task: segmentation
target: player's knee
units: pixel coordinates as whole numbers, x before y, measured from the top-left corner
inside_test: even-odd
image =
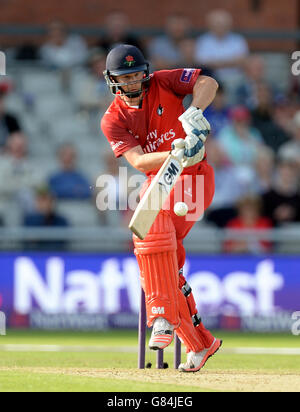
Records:
[[[171,251],[176,251],[177,247],[177,244],[175,227],[170,216],[162,210],[158,215],[146,237],[142,240],[135,235],[133,235],[133,240],[135,248],[135,254],[149,254],[166,252]]]

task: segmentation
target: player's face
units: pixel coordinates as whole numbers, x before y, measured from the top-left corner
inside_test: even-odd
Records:
[[[122,89],[125,93],[132,92],[132,93],[140,91],[142,87],[142,81],[144,76],[144,72],[138,72],[134,73],[126,74],[120,76],[116,76],[116,81],[119,83],[126,83],[126,85],[122,86]],[[131,104],[135,104],[135,103],[140,101],[142,97],[142,95],[138,97],[134,98],[131,98],[123,94],[122,98],[127,102]]]

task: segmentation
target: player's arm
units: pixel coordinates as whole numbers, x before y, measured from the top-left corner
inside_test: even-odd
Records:
[[[183,167],[189,167],[203,160],[205,153],[205,149],[203,143],[197,137],[197,142],[192,136],[187,136],[186,139],[179,138],[174,140],[171,147],[172,148],[171,153],[179,161]],[[158,171],[170,154],[170,151],[160,152],[156,152],[145,154],[140,146],[137,146],[123,153],[123,155],[130,164],[136,169],[144,173],[151,171]]]
[[[144,153],[141,146],[137,146],[133,148],[126,151],[123,155],[130,165],[141,172],[146,173],[150,171],[154,171],[160,169],[160,168],[170,153],[168,151],[162,152]]]
[[[218,88],[218,84],[216,80],[208,76],[200,75],[196,81],[193,88],[193,97],[191,105],[179,118],[182,124],[182,126],[188,136],[198,138],[205,142],[206,138],[210,131],[210,125],[206,118],[204,117],[203,112],[211,103],[214,99]]]
[[[218,84],[216,80],[211,77],[207,76],[200,75],[196,81],[193,90],[193,97],[191,105],[202,110],[203,111],[211,104],[215,97],[218,88]]]

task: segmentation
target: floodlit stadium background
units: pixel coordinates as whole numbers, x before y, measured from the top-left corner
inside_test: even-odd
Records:
[[[300,309],[300,131],[299,38],[299,1],[289,0],[289,7],[279,0],[233,0],[225,2],[227,15],[219,12],[217,28],[232,21],[232,33],[215,57],[210,46],[215,40],[207,33],[212,10],[223,8],[223,1],[153,2],[138,1],[122,2],[116,10],[103,1],[84,0],[70,2],[18,0],[1,6],[0,23],[0,49],[6,56],[6,76],[0,76],[0,311],[5,312],[8,327],[60,328],[101,330],[109,328],[136,328],[137,322],[139,285],[137,265],[133,254],[130,231],[126,227],[133,211],[104,210],[106,200],[96,183],[98,176],[111,175],[106,193],[111,196],[117,187],[116,200],[124,202],[124,184],[118,186],[119,168],[126,166],[122,160],[115,160],[108,144],[99,127],[100,119],[112,99],[102,76],[107,51],[119,41],[138,44],[152,64],[152,70],[182,67],[203,67],[204,73],[216,77],[221,85],[216,101],[206,114],[213,128],[207,146],[208,157],[216,172],[216,193],[214,203],[202,220],[197,223],[185,243],[188,255],[185,273],[193,289],[199,310],[209,327],[257,331],[293,331],[292,313]],[[127,179],[135,172],[129,167]]]

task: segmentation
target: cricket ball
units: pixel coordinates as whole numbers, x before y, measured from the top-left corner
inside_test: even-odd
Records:
[[[174,206],[174,213],[178,216],[185,216],[187,214],[188,210],[188,206],[183,202],[177,202]]]

